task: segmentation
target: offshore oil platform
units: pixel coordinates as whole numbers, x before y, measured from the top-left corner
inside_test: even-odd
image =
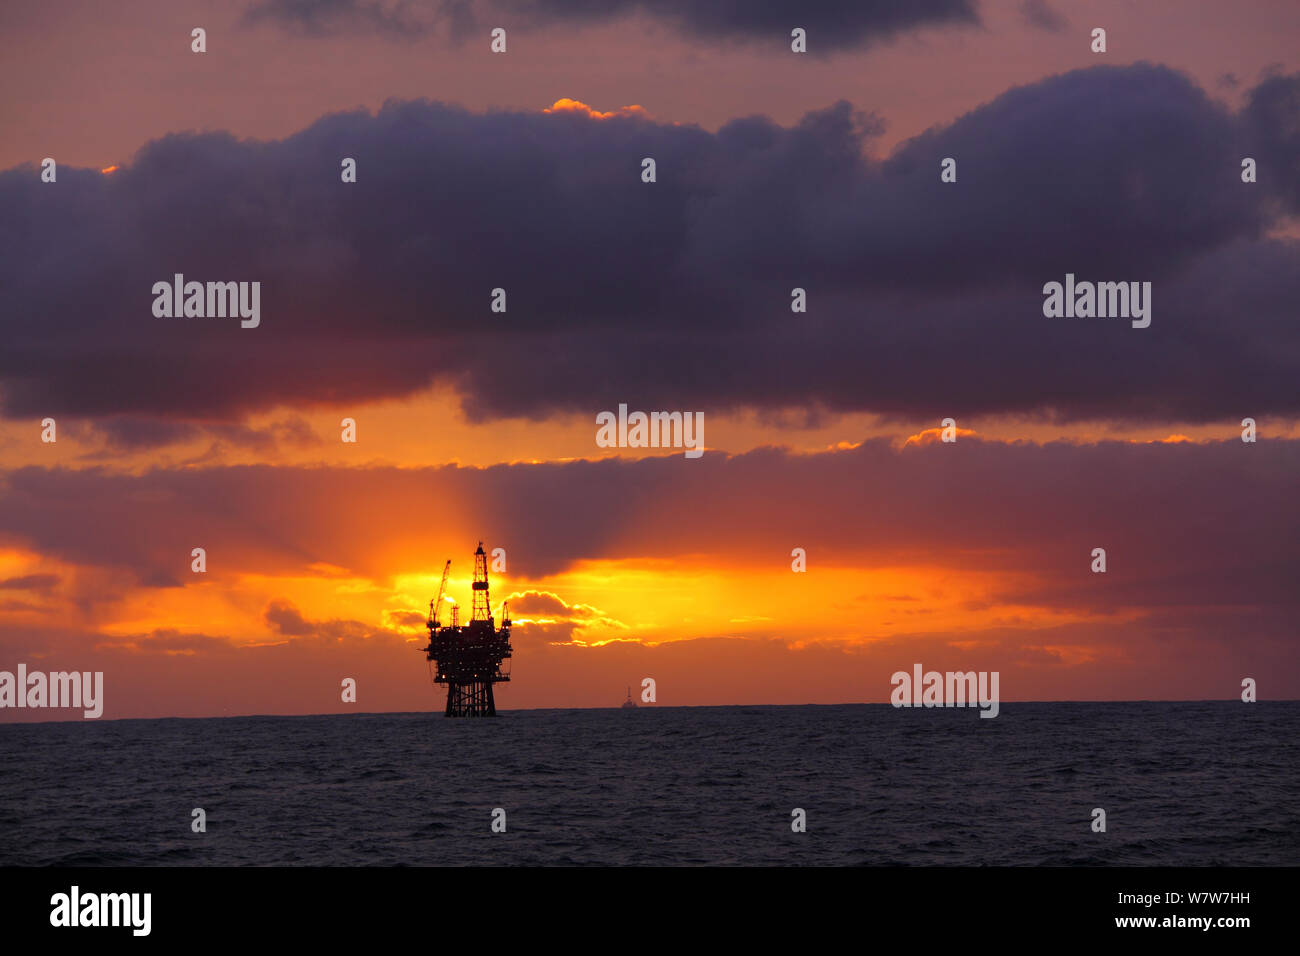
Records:
[[[425,651],[428,662],[437,662],[434,682],[448,684],[445,717],[475,717],[496,716],[493,683],[510,680],[509,670],[502,672],[502,662],[512,657],[508,604],[503,602],[501,628],[497,628],[491,612],[486,554],[480,541],[475,556],[472,614],[470,623],[462,625],[459,620],[459,606],[452,602],[451,624],[443,627],[440,617],[451,561],[446,561],[437,596],[431,602],[427,623],[430,639]]]

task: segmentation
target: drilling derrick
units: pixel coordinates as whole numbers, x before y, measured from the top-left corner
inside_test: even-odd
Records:
[[[443,627],[439,621],[438,602],[441,598],[450,564],[445,568],[438,598],[432,603],[428,623],[430,641],[425,650],[428,660],[437,664],[435,682],[449,685],[445,714],[449,717],[472,716],[495,716],[493,683],[510,680],[508,671],[503,673],[501,667],[503,660],[511,658],[510,620],[503,604],[502,628],[497,629],[491,610],[486,554],[480,541],[475,556],[472,614],[469,624],[459,624],[458,606],[453,606],[452,625]]]

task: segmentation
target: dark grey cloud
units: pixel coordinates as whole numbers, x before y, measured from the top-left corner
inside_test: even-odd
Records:
[[[264,613],[264,619],[275,634],[291,638],[310,638],[336,642],[368,639],[379,636],[401,639],[395,632],[371,626],[359,621],[346,619],[312,620],[305,617],[292,602],[280,599],[270,603]]]
[[[49,591],[58,585],[61,580],[58,575],[50,574],[34,574],[0,579],[0,590]]]
[[[278,633],[289,636],[303,636],[312,633],[311,624],[291,602],[283,601],[276,601],[267,607],[264,616],[268,624]]]
[[[130,451],[152,448],[189,440],[201,435],[204,431],[198,426],[188,422],[163,420],[147,417],[140,418],[121,416],[116,416],[96,422],[93,429],[113,449],[119,451]]]
[[[792,28],[801,27],[808,31],[810,50],[820,46],[827,49],[859,46],[868,42],[931,24],[973,25],[978,22],[975,0],[910,0],[906,4],[882,0],[802,0],[796,3],[782,0],[547,0],[495,0],[500,10],[538,24],[595,22],[632,14],[644,14],[670,25],[683,35],[714,39],[739,38],[771,38],[774,43],[787,46]]]
[[[296,416],[258,428],[236,423],[196,423],[166,420],[153,417],[124,415],[108,417],[94,422],[90,430],[74,429],[73,434],[103,440],[105,449],[85,456],[91,459],[109,457],[124,451],[128,452],[156,448],[176,443],[208,438],[229,446],[255,450],[262,453],[274,452],[283,445],[304,446],[320,443],[320,439],[305,420]]]
[[[1250,92],[1245,114],[1252,135],[1250,141],[1267,176],[1276,178],[1268,187],[1279,194],[1287,211],[1293,214],[1300,212],[1300,74],[1268,76]]]
[[[812,113],[788,129],[759,116],[735,120],[715,132],[628,116],[598,121],[580,113],[473,113],[434,102],[392,102],[377,113],[335,114],[280,142],[239,141],[225,134],[173,135],[151,143],[115,175],[64,168],[51,186],[30,166],[0,173],[0,204],[11,216],[0,242],[6,347],[0,354],[0,387],[7,416],[75,415],[103,419],[119,443],[140,445],[225,421],[276,406],[348,405],[409,394],[437,380],[458,389],[469,415],[480,419],[631,408],[866,410],[912,418],[1002,412],[1052,416],[1206,420],[1296,412],[1300,247],[1265,233],[1300,210],[1296,171],[1297,77],[1269,77],[1234,115],[1177,72],[1141,64],[1081,70],[1018,88],[876,160],[869,151],[880,122],[843,102]],[[1138,331],[1123,320],[1043,318],[1041,286],[1072,272],[1082,279],[1153,281],[1153,325]],[[153,318],[151,285],[179,271],[189,279],[261,281],[262,326],[241,330],[238,320]],[[1259,183],[1242,184],[1239,163],[1248,154],[1260,160]],[[790,288],[808,289],[809,313],[790,313]],[[339,161],[357,158],[358,183],[340,183]],[[940,183],[940,160],[958,159],[958,183]],[[508,313],[488,311],[493,288],[507,289]],[[640,161],[655,157],[659,182],[641,183]]]
[[[413,40],[438,32],[446,32],[452,39],[460,39],[478,27],[473,12],[473,0],[432,0],[415,4],[408,0],[259,0],[245,9],[243,23],[252,26],[264,23],[276,24],[296,33],[309,36],[351,35],[373,33],[400,39]]]
[[[442,32],[459,41],[476,32],[486,38],[488,31],[499,26],[511,30],[600,24],[637,15],[648,17],[684,37],[712,40],[766,41],[778,45],[788,45],[792,28],[801,27],[809,32],[809,49],[834,50],[859,47],[928,25],[976,25],[978,21],[976,0],[806,0],[796,3],[785,0],[513,0],[431,0],[422,4],[403,0],[259,0],[248,7],[243,18],[247,24],[274,23],[307,35],[331,35],[372,32],[408,39]]]
[[[1055,9],[1045,0],[1023,0],[1019,5],[1020,13],[1025,22],[1030,26],[1050,32],[1060,33],[1065,31],[1068,27],[1068,20],[1063,14]]]

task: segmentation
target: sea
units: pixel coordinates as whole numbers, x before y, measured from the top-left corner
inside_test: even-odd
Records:
[[[437,713],[117,720],[0,725],[0,866],[748,865],[757,866],[1294,866],[1300,864],[1300,702],[1266,702],[1004,703],[995,719],[979,718],[977,709],[899,708],[881,705],[677,707],[505,711],[493,719],[448,719]],[[1105,832],[1094,830],[1097,808],[1105,811]],[[196,809],[202,809],[205,832],[195,832]]]

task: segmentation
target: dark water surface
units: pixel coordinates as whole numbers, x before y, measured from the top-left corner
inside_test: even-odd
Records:
[[[428,714],[137,720],[0,725],[0,865],[373,864],[1300,865],[1300,702],[1004,704],[997,719],[980,719],[974,709],[895,709],[887,705],[514,711],[492,720],[451,720]],[[1107,810],[1108,833],[1090,830],[1092,808]],[[206,809],[207,833],[191,833],[191,809]],[[807,810],[807,833],[791,832],[791,809]],[[507,812],[507,833],[490,832],[492,810]]]

